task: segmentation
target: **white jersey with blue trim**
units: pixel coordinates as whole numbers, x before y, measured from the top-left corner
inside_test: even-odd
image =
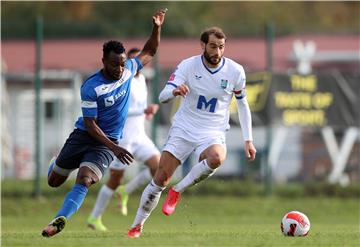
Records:
[[[96,118],[97,124],[104,133],[109,137],[115,139],[121,138],[123,129],[128,112],[131,81],[138,70],[142,69],[142,64],[138,58],[126,60],[125,68],[121,78],[118,80],[109,80],[104,77],[101,71],[99,71],[87,79],[83,84],[81,88],[81,99],[82,115],[75,124],[75,127],[84,130],[86,130],[83,117]]]
[[[217,132],[222,133],[229,129],[229,108],[233,95],[239,99],[245,97],[245,89],[246,79],[243,67],[232,60],[224,57],[221,61],[218,67],[213,69],[209,68],[204,64],[202,55],[198,55],[184,60],[180,63],[175,71],[170,77],[166,85],[175,87],[184,83],[188,86],[190,91],[183,101],[180,107],[176,113],[173,120],[173,126],[181,128],[193,136],[199,137],[199,135],[205,136],[210,132]]]

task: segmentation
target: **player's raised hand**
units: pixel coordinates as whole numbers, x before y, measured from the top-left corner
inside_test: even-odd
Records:
[[[173,90],[173,95],[176,96],[180,96],[178,95],[185,97],[189,92],[190,91],[187,85],[186,84],[182,84],[178,86],[177,87],[177,88]]]
[[[124,164],[125,164],[129,165],[134,159],[133,155],[125,149],[119,146],[117,146],[116,149],[112,150],[115,156]]]
[[[165,17],[165,15],[168,9],[166,8],[164,9],[159,10],[153,15],[152,19],[153,17],[153,24],[157,26],[161,26],[163,24]]]
[[[256,154],[256,150],[254,146],[252,141],[246,141],[245,144],[245,154],[247,159],[251,161],[255,160]]]

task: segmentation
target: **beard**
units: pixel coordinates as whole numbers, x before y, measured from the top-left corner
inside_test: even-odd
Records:
[[[212,65],[218,65],[220,62],[222,57],[220,57],[216,59],[215,60],[215,56],[211,56],[207,53],[206,49],[203,54],[204,57],[207,62]]]

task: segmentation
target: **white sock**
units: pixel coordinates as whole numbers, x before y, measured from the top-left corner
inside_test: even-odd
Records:
[[[146,168],[139,173],[131,180],[125,185],[125,190],[127,194],[130,194],[138,188],[151,180],[152,176],[149,169]]]
[[[105,210],[108,205],[110,200],[112,197],[114,193],[114,191],[105,184],[101,187],[101,188],[97,196],[96,202],[92,211],[91,216],[95,218],[97,218],[101,216]]]
[[[203,180],[204,180],[209,177],[215,173],[216,169],[213,169],[208,166],[206,159],[204,159],[194,166],[186,176],[177,184],[173,187],[174,190],[181,193],[187,188],[198,183]]]
[[[165,188],[166,187],[161,187],[155,184],[153,180],[151,180],[151,181],[144,190],[142,194],[139,207],[133,224],[132,227],[134,227],[139,224],[143,225],[144,223],[150,215],[153,210],[157,205],[159,201],[162,192]]]

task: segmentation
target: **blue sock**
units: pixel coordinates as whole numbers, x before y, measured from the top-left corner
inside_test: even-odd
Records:
[[[63,203],[62,207],[57,214],[55,218],[59,216],[64,216],[68,219],[79,209],[83,202],[86,196],[88,189],[86,186],[79,184],[75,184],[72,189],[66,196]]]

